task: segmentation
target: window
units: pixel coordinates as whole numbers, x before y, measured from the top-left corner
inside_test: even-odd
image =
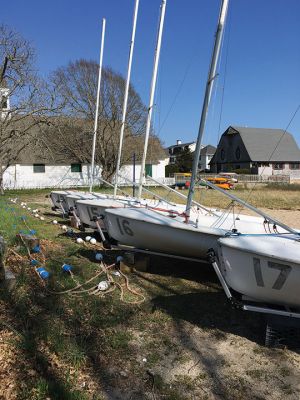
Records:
[[[290,165],[290,169],[293,170],[295,170],[300,169],[300,164],[298,163],[291,163]]]
[[[33,172],[36,173],[45,173],[45,164],[33,164]]]
[[[146,176],[148,176],[152,177],[152,164],[146,164],[145,167],[145,172]]]
[[[225,160],[225,151],[222,147],[221,152],[221,160]]]
[[[82,171],[82,165],[80,164],[71,164],[71,172],[72,172],[76,173],[74,172],[81,173]]]
[[[240,149],[241,148],[237,147],[235,153],[236,159],[239,160],[240,159],[241,151],[240,153]]]
[[[282,170],[284,167],[284,163],[276,163],[274,164],[273,165],[273,169],[276,170]]]

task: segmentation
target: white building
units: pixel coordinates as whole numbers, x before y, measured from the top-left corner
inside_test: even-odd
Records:
[[[24,189],[47,188],[59,188],[82,187],[90,185],[91,169],[90,164],[82,163],[75,158],[71,159],[52,148],[51,151],[40,151],[33,146],[33,148],[27,147],[19,155],[14,164],[9,166],[5,171],[3,177],[3,185],[4,189]],[[165,167],[168,163],[168,159],[160,145],[153,148],[155,153],[148,161],[145,169],[146,175],[150,176],[159,181],[164,182],[165,178]],[[131,164],[127,164],[122,167],[120,173],[124,178],[119,179],[119,184],[124,185],[133,180],[135,174],[135,180],[138,184],[139,180],[141,166],[138,160],[135,167]],[[0,86],[0,116],[2,120],[5,119],[10,109],[9,89]],[[95,166],[95,171],[94,186],[101,184],[101,166]]]
[[[210,164],[209,164],[212,158],[216,151],[216,147],[215,147],[211,145],[206,145],[208,146],[203,147],[200,152],[199,169],[201,171],[205,171],[210,170]]]
[[[174,145],[167,147],[167,150],[169,154],[169,164],[175,164],[177,155],[188,149],[191,153],[195,151],[196,146],[196,142],[181,143],[183,142],[181,140],[177,140],[175,145]]]
[[[45,160],[45,158],[35,157],[32,162],[28,162],[20,157],[16,164],[12,165],[4,172],[3,181],[3,185],[5,189],[24,189],[47,188],[64,188],[88,186],[90,181],[91,172],[91,168],[89,164],[82,164],[75,160],[71,160],[63,162],[55,162],[52,160]],[[163,183],[165,182],[165,167],[168,163],[168,159],[163,159],[151,164],[146,164],[146,174]],[[133,164],[127,164],[122,167],[120,173],[124,178],[119,178],[119,185],[125,185],[133,180],[134,172]],[[101,168],[97,165],[94,181],[95,186],[101,184]],[[135,166],[135,181],[139,183],[140,170],[141,166],[138,162]]]
[[[7,117],[8,112],[10,109],[10,108],[9,89],[4,87],[0,87],[0,116],[1,120],[5,119],[6,115]]]

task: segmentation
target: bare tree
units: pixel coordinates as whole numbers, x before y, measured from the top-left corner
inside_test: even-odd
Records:
[[[0,122],[0,190],[3,194],[3,175],[5,171],[10,165],[16,161],[20,153],[30,142],[34,130],[36,135],[36,128],[41,124],[46,122],[48,113],[52,102],[50,92],[46,90],[47,86],[39,79],[34,68],[35,55],[33,49],[29,43],[17,33],[4,25],[0,25],[0,95],[1,99]]]
[[[65,152],[83,162],[91,163],[91,155],[93,124],[95,114],[98,70],[99,66],[95,61],[79,60],[59,69],[54,72],[52,81],[57,93],[56,101],[62,105],[62,118],[56,118],[53,124],[56,130],[56,134],[51,134],[51,141],[58,141]],[[101,90],[101,96],[98,126],[96,152],[96,164],[101,165],[103,178],[110,180],[116,169],[117,156],[122,115],[122,108],[125,86],[125,81],[123,77],[109,68],[104,68],[102,73]],[[139,157],[142,152],[142,136],[144,132],[147,111],[139,96],[132,86],[130,86],[126,122],[122,164],[132,159],[132,155],[135,151]],[[158,144],[161,149],[158,138],[151,140]]]

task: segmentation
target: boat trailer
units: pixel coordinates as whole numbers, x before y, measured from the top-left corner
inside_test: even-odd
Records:
[[[282,307],[270,305],[260,305],[253,299],[250,303],[245,300],[236,298],[232,293],[222,274],[218,263],[218,259],[213,249],[210,249],[208,253],[208,259],[214,269],[224,291],[228,299],[233,307],[246,311],[250,311],[260,313],[264,315],[267,323],[266,328],[265,345],[268,347],[276,347],[283,344],[285,342],[296,342],[299,347],[300,331],[300,310],[294,310],[287,306]]]

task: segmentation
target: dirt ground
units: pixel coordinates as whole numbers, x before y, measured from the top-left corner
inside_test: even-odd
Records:
[[[279,220],[292,227],[300,229],[300,211],[288,210],[274,210],[262,209],[271,216]]]

